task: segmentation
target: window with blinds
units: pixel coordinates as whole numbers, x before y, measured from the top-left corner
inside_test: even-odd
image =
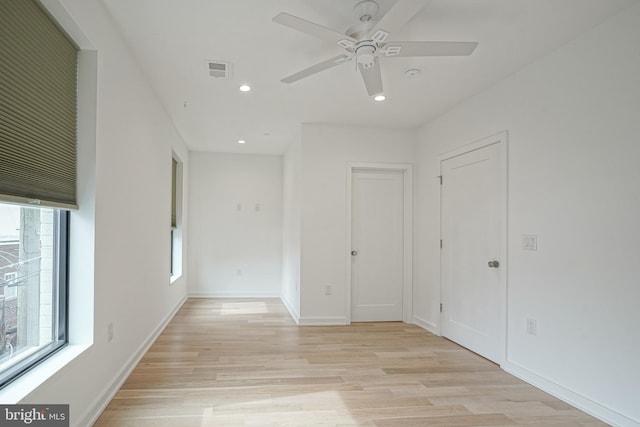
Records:
[[[78,50],[75,45],[39,5],[35,0],[0,0],[0,201],[65,208],[76,208],[77,114],[77,84]]]
[[[76,208],[77,138],[77,95],[78,49],[35,0],[0,0],[0,388],[21,377],[24,373],[67,344],[67,326],[68,254],[70,209]]]

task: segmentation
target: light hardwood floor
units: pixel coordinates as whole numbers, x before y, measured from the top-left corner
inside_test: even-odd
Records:
[[[322,327],[298,327],[291,319],[280,301],[275,299],[189,299],[156,341],[94,426],[178,426],[182,427],[229,426],[492,426],[518,425],[541,426],[593,426],[605,424],[502,371],[498,366],[447,340],[433,335],[416,326],[399,323],[357,323],[350,326]]]

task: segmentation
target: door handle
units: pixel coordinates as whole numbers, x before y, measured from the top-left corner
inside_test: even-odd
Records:
[[[488,267],[491,268],[496,268],[496,270],[499,266],[499,261],[495,260],[493,260],[488,262]]]
[[[352,250],[351,253],[352,256],[357,256],[358,252],[356,250]]]

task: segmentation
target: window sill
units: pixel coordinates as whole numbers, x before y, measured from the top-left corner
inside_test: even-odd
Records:
[[[88,349],[90,345],[80,344],[82,345],[68,345],[64,348],[41,363],[22,376],[6,386],[0,392],[0,401],[4,404],[13,404],[18,403],[55,375],[59,371]]]
[[[170,278],[170,285],[173,285],[174,283],[175,282],[182,277],[182,274],[175,274],[177,275],[172,275]]]

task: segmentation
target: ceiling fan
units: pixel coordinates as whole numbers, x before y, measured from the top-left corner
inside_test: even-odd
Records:
[[[365,0],[356,4],[354,9],[361,22],[342,33],[325,27],[287,13],[282,12],[273,18],[274,22],[336,44],[343,48],[345,52],[286,77],[280,81],[287,83],[292,83],[322,71],[354,60],[361,74],[369,96],[381,96],[384,100],[380,64],[380,57],[466,56],[471,55],[477,46],[478,42],[430,41],[387,41],[391,33],[402,28],[427,2],[423,0],[400,0],[382,17],[378,21],[374,20],[379,8],[375,1]]]

